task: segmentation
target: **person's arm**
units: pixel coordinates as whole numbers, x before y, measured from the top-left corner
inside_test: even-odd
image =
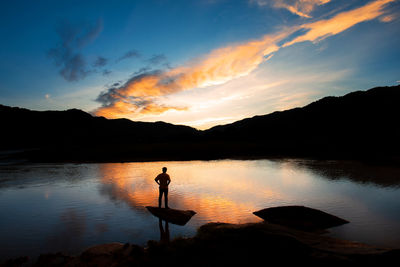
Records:
[[[167,184],[168,185],[169,185],[171,181],[170,177],[168,175]]]
[[[158,175],[155,179],[155,182],[159,185],[160,185],[159,178],[159,176]]]

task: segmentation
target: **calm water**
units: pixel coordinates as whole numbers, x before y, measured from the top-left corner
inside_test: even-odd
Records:
[[[350,224],[330,229],[328,235],[380,246],[400,248],[400,168],[371,166],[350,162],[298,160],[222,160],[212,161],[88,164],[61,164],[0,166],[0,259],[25,255],[36,256],[41,253],[61,251],[76,253],[91,245],[108,242],[128,242],[143,245],[149,240],[160,240],[159,221],[143,207],[157,204],[158,188],[153,179],[165,165],[172,179],[169,197],[170,207],[195,210],[197,214],[184,226],[169,224],[170,237],[192,236],[200,225],[213,221],[240,223],[261,221],[251,212],[267,207],[283,205],[304,205],[323,210],[348,220]]]

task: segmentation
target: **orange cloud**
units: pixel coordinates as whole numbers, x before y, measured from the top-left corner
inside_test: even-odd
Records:
[[[328,37],[342,32],[352,27],[357,24],[362,22],[371,20],[376,18],[380,16],[384,13],[383,9],[386,4],[395,0],[377,0],[359,8],[353,10],[340,13],[332,18],[326,20],[322,20],[302,25],[301,28],[308,29],[310,30],[306,33],[296,38],[291,41],[284,44],[283,46],[289,46],[299,42],[308,41],[319,41]]]
[[[144,115],[149,114],[156,115],[161,114],[169,110],[179,110],[177,111],[187,110],[187,107],[175,107],[157,104],[153,103],[149,103],[142,106],[137,104],[124,102],[124,100],[116,100],[112,105],[99,108],[95,112],[96,116],[101,116],[109,118],[113,118],[130,117],[134,114],[139,115],[139,114]]]
[[[282,47],[286,47],[300,42],[309,41],[315,42],[344,31],[359,23],[377,18],[384,14],[383,8],[387,4],[395,0],[376,0],[353,10],[342,12],[331,18],[288,28],[274,35],[265,35],[262,39],[245,43],[233,45],[217,49],[204,56],[186,64],[163,72],[160,71],[140,74],[130,79],[122,86],[115,88],[111,88],[99,95],[97,100],[103,105],[95,111],[95,115],[111,118],[125,117],[132,118],[148,115],[157,115],[170,110],[185,111],[187,107],[177,107],[165,105],[162,101],[168,95],[187,90],[222,84],[233,79],[247,75],[268,59]],[[293,8],[302,12],[311,12],[315,5],[322,5],[330,0],[303,0],[305,1],[294,1]],[[278,44],[299,29],[307,29],[307,32],[280,46]],[[277,1],[278,2],[287,3],[287,1]]]
[[[382,16],[384,17],[380,18],[380,21],[385,22],[390,22],[394,20],[396,18],[395,15],[391,14],[393,15]]]
[[[332,0],[274,0],[274,7],[280,8],[284,8],[288,10],[292,13],[302,17],[311,18],[310,13],[314,10],[315,6],[317,6],[325,4],[330,2]]]
[[[157,115],[165,112],[169,110],[176,110],[181,111],[188,110],[188,108],[186,107],[171,107],[167,106],[159,105],[152,103],[151,103],[147,105],[141,110],[141,114],[150,114]]]
[[[159,103],[159,98],[174,93],[195,88],[199,88],[224,83],[235,78],[243,76],[248,74],[256,68],[261,63],[268,58],[265,57],[279,49],[276,43],[289,35],[293,30],[288,31],[275,35],[268,35],[260,40],[217,49],[201,59],[196,60],[183,66],[172,69],[168,71],[143,74],[137,76],[128,81],[126,84],[118,88],[112,88],[99,96],[98,100],[104,105],[95,111],[96,115],[110,118],[123,117],[132,117],[149,114],[160,114],[169,110],[186,110],[186,107],[172,107]]]

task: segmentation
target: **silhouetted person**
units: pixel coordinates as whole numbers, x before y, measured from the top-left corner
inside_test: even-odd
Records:
[[[161,219],[159,219],[160,237],[160,242],[163,243],[169,243],[170,237],[168,221],[165,221],[165,231],[162,222],[164,221]]]
[[[168,208],[168,185],[169,185],[171,181],[170,176],[166,173],[167,169],[168,168],[164,167],[162,169],[163,172],[156,177],[155,180],[156,182],[159,186],[159,208],[161,208],[162,199],[162,195],[164,194],[165,206],[165,208]]]

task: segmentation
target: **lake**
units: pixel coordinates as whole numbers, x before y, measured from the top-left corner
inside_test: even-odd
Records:
[[[385,247],[400,248],[400,167],[372,165],[347,161],[325,161],[290,159],[261,159],[254,160],[181,161],[159,162],[71,164],[23,164],[0,167],[0,260],[25,255],[35,257],[42,253],[62,251],[73,254],[95,244],[117,242],[145,245],[148,240],[160,240],[160,234],[167,229],[165,222],[160,225],[160,221],[146,210],[147,205],[158,205],[158,185],[153,181],[163,166],[167,167],[172,180],[169,192],[169,207],[194,210],[198,213],[184,226],[168,224],[170,238],[193,236],[199,226],[208,222],[246,223],[262,221],[251,212],[268,207],[287,205],[302,205],[322,210],[350,221],[349,224],[329,229],[326,235]]]

